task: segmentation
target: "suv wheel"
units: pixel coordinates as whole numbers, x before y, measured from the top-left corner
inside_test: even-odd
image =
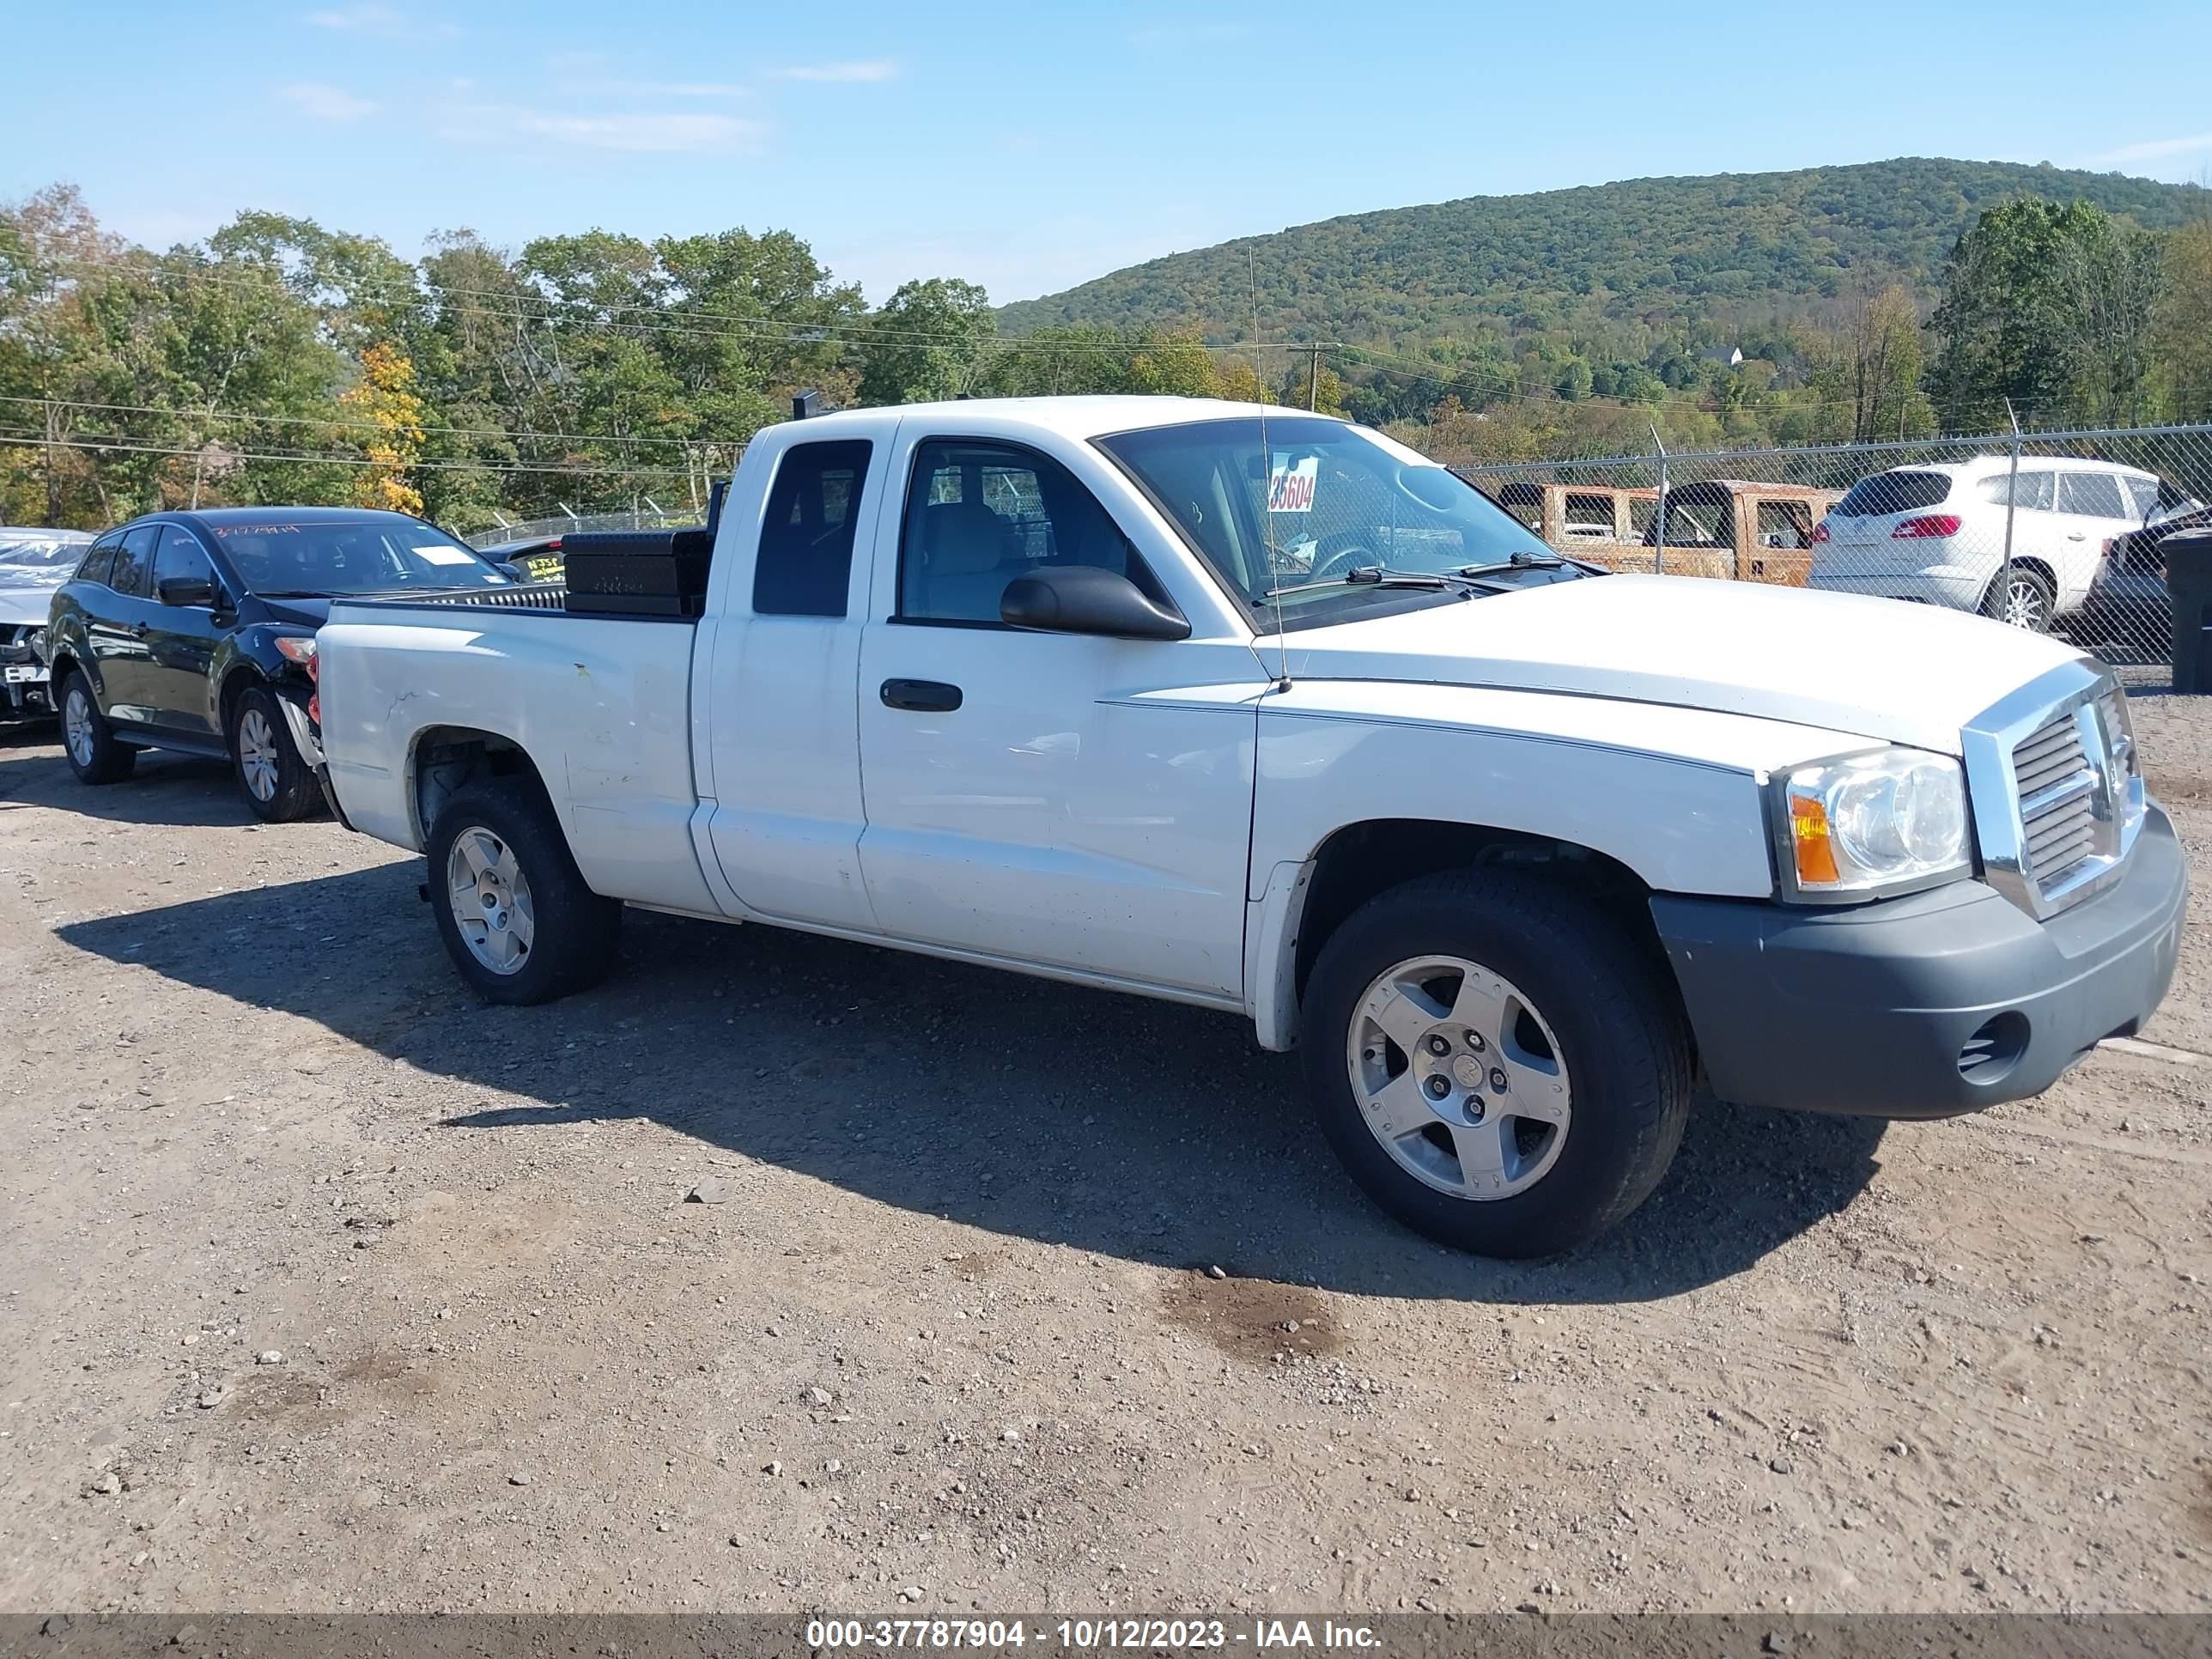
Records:
[[[441,810],[426,846],[431,899],[439,932],[458,970],[482,997],[495,1003],[529,1005],[554,1000],[596,983],[611,969],[617,950],[622,906],[591,891],[574,863],[559,823],[542,791],[523,780],[506,779],[469,785]]]
[[[228,741],[238,782],[250,808],[265,822],[286,822],[306,817],[321,805],[319,787],[294,742],[275,692],[264,686],[247,687],[234,702]]]
[[[135,768],[137,750],[119,741],[99,709],[89,680],[82,670],[72,669],[61,689],[60,710],[64,749],[72,771],[81,781],[99,786],[128,778]]]
[[[1984,616],[2034,632],[2042,633],[2051,630],[2055,610],[2055,598],[2050,582],[2035,568],[2015,566],[2008,572],[2000,569],[1985,593],[1981,609]]]
[[[1670,1166],[1686,1119],[1693,1073],[1685,1023],[1660,965],[1602,913],[1539,879],[1466,870],[1413,881],[1377,896],[1337,928],[1316,960],[1301,1009],[1301,1048],[1323,1131],[1356,1181],[1399,1221],[1440,1242],[1487,1256],[1547,1256],[1584,1243],[1630,1213]]]

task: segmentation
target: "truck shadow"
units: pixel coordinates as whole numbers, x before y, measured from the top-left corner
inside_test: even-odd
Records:
[[[1634,1302],[1727,1279],[1850,1202],[1871,1177],[1880,1124],[1703,1105],[1671,1176],[1641,1212],[1595,1246],[1567,1259],[1523,1266],[1481,1261],[1427,1243],[1382,1218],[1345,1177],[1310,1122],[1295,1058],[1261,1052],[1237,1018],[792,933],[631,914],[618,975],[602,988],[555,1006],[521,1010],[480,1006],[453,975],[416,890],[421,866],[404,860],[369,870],[232,893],[61,927],[70,945],[248,1004],[300,1016],[386,1057],[500,1093],[504,1100],[442,1121],[454,1134],[508,1134],[581,1121],[647,1117],[732,1152],[804,1173],[884,1203],[988,1229],[1171,1267],[1218,1265],[1235,1275],[1334,1291],[1503,1302]]]

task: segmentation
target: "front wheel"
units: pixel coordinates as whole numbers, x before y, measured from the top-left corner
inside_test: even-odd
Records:
[[[228,736],[235,775],[250,810],[265,822],[288,822],[307,817],[323,805],[319,785],[292,738],[276,693],[264,686],[249,686],[234,699]]]
[[[427,846],[430,894],[440,933],[458,970],[479,994],[491,1002],[525,1006],[551,1000],[595,983],[611,969],[617,951],[621,906],[590,890],[570,854],[561,825],[541,791],[519,779],[469,785],[439,814]]]
[[[135,769],[137,750],[118,740],[99,708],[88,678],[82,670],[71,669],[61,690],[61,723],[65,751],[73,773],[82,782],[98,786],[126,779]]]
[[[1624,1218],[1646,1198],[1672,1163],[1686,1118],[1693,1078],[1686,1024],[1660,966],[1599,910],[1538,879],[1486,871],[1465,871],[1415,880],[1381,895],[1348,919],[1322,948],[1302,1002],[1301,1041],[1310,1086],[1325,1134],[1358,1184],[1396,1219],[1440,1242],[1489,1257],[1549,1256],[1586,1242]]]

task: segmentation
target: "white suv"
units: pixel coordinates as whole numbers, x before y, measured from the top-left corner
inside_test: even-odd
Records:
[[[1984,456],[1960,462],[1899,467],[1864,478],[1847,493],[1816,529],[1809,585],[1815,588],[1890,597],[1973,611],[2038,631],[2083,606],[2109,541],[2145,524],[2159,511],[2160,480],[2149,472],[2108,462],[2056,457],[2021,457],[2015,478],[2009,456]],[[2006,530],[2008,506],[2012,520],[2010,573],[2006,574]]]

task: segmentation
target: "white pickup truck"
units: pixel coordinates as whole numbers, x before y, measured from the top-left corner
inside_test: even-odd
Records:
[[[491,1000],[530,1003],[579,990],[609,969],[623,906],[796,928],[1240,1013],[1268,1049],[1299,1048],[1322,1128],[1364,1189],[1412,1227],[1479,1253],[1540,1255],[1575,1245],[1633,1210],[1668,1167],[1700,1073],[1720,1097],[1756,1104],[1900,1117],[1949,1115],[2040,1092],[2101,1037],[2137,1030],[2169,985],[2188,884],[2171,824],[2145,793],[2124,697],[2103,666],[2049,639],[1976,617],[1881,600],[1696,579],[1605,575],[1553,556],[1485,495],[1407,447],[1341,421],[1178,398],[1069,398],[850,410],[769,428],[747,450],[727,495],[696,618],[599,618],[568,603],[339,601],[319,638],[320,733],[332,806],[353,829],[425,854],[436,924],[463,977]]]

